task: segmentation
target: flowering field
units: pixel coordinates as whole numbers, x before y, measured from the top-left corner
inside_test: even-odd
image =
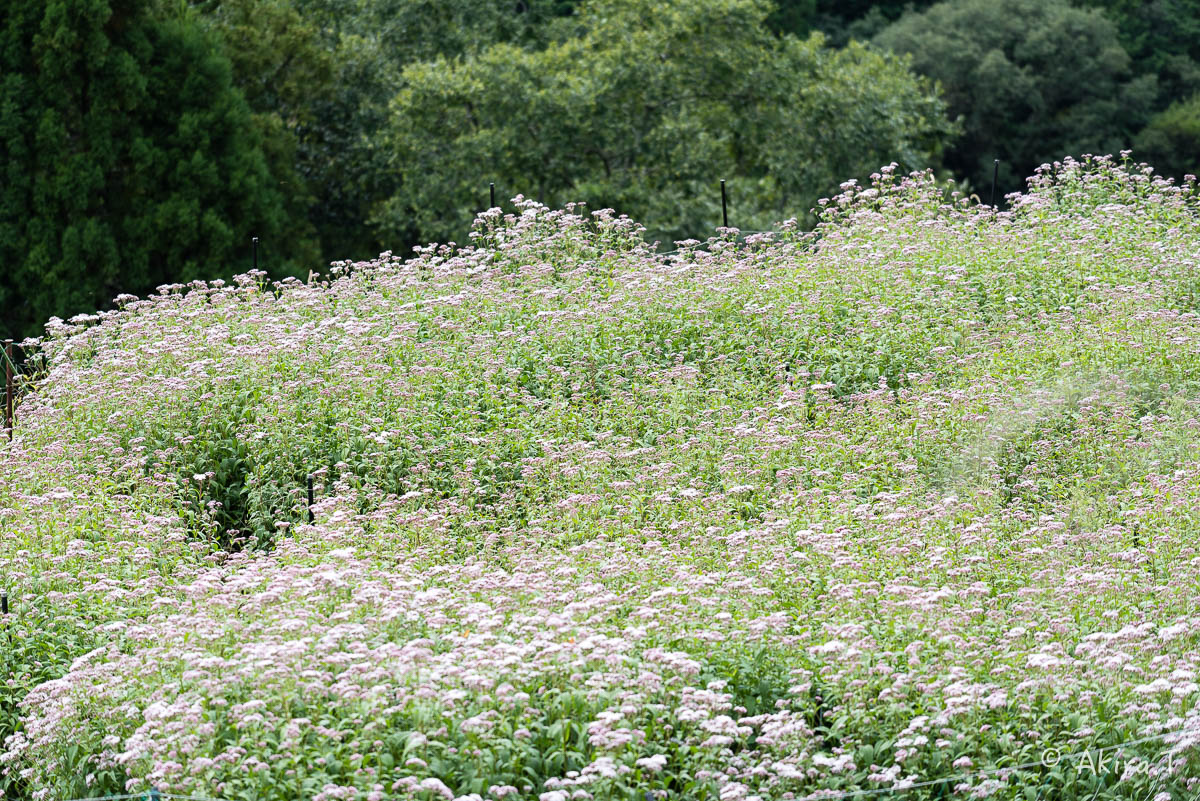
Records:
[[[1002,215],[951,198],[927,176],[883,175],[828,202],[818,232],[718,238],[657,256],[628,219],[525,205],[519,216],[482,215],[472,248],[432,247],[415,259],[339,265],[331,282],[174,286],[111,313],[49,326],[47,375],[19,407],[15,440],[0,451],[0,575],[13,603],[0,644],[0,732],[8,798],[48,800],[149,790],[235,799],[802,799],[807,798],[1194,799],[1200,791],[1200,314],[1200,209],[1193,192],[1105,158],[1048,166]]]

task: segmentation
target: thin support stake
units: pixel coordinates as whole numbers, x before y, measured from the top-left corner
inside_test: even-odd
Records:
[[[258,253],[259,237],[253,237],[252,240],[253,262],[253,269],[256,270],[258,269]]]
[[[725,179],[720,179],[721,191],[723,223],[723,227],[727,228],[729,227],[727,210],[727,202],[726,183]]]
[[[991,189],[990,204],[993,209],[995,209],[995,195],[998,176],[999,159],[994,159],[994,167],[992,185]]]
[[[14,421],[14,391],[12,349],[12,340],[6,340],[4,349],[5,361],[5,426],[8,432],[8,437],[11,442],[13,437]]]
[[[314,516],[312,508],[314,504],[314,496],[313,477],[310,473],[307,477],[307,495],[308,517],[308,521],[310,524],[314,522]]]
[[[9,612],[9,604],[7,591],[0,592],[0,616],[7,616]]]
[[[490,191],[490,208],[496,208],[495,191],[495,183],[491,182],[489,185]]]

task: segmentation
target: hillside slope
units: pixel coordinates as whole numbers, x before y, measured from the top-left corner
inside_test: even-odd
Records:
[[[432,247],[416,259],[340,265],[332,282],[175,286],[109,314],[50,326],[48,376],[20,408],[15,441],[0,450],[0,576],[13,600],[0,709],[10,797],[45,800],[148,790],[242,799],[525,798],[834,798],[841,791],[911,788],[902,798],[1193,798],[1200,773],[1196,670],[1200,661],[1200,338],[1197,205],[1192,184],[1181,189],[1103,158],[1048,167],[1003,215],[948,199],[928,176],[882,176],[831,201],[817,235],[727,236],[655,256],[629,220],[525,205],[521,216],[483,215],[473,248]],[[1095,771],[1078,754],[1131,741]],[[305,495],[315,475],[311,524]]]

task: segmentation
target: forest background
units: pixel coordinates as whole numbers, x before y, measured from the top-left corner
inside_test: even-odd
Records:
[[[555,206],[577,201],[627,214],[647,226],[647,237],[664,243],[708,236],[722,220],[718,179],[728,180],[732,225],[754,231],[795,216],[804,225],[818,199],[894,160],[904,170],[932,168],[987,200],[997,159],[999,195],[1018,190],[1037,166],[1070,154],[1132,152],[1176,179],[1200,168],[1200,0],[951,0],[939,3],[848,0],[422,0],[2,0],[0,28],[0,337],[37,336],[47,318],[87,313],[164,284],[231,276],[251,267],[251,237],[261,238],[261,265],[277,277],[437,241],[466,241],[473,215],[485,208],[494,181],[499,205],[518,194]]]

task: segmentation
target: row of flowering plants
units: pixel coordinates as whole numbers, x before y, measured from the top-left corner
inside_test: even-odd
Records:
[[[1200,647],[1200,303],[1200,220],[1193,182],[1179,187],[1123,160],[1091,158],[1046,165],[1002,214],[970,204],[924,174],[900,176],[891,168],[825,202],[818,229],[741,237],[731,229],[660,255],[628,218],[518,201],[518,214],[481,214],[470,246],[429,246],[413,258],[337,264],[327,281],[269,283],[261,273],[120,299],[119,310],[48,325],[46,375],[21,405],[15,438],[0,451],[0,577],[13,602],[0,639],[0,766],[7,798],[43,801],[144,791],[261,800],[591,799],[1076,798],[1182,801],[1200,793]]]

